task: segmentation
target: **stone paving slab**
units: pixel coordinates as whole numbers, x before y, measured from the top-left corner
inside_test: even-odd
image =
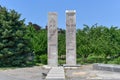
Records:
[[[48,73],[46,79],[47,80],[65,80],[65,76],[64,69],[63,67],[52,67],[52,68]]]
[[[78,64],[74,65],[64,64],[63,67],[79,67],[82,66]]]
[[[50,78],[45,80],[64,80],[66,79],[59,77],[61,78],[57,77],[52,78],[54,77],[52,77],[48,77]]]
[[[2,73],[0,73],[0,80],[26,80],[24,79],[17,78],[7,75],[6,75]]]
[[[49,74],[48,77],[63,77],[63,74]]]
[[[53,70],[53,72],[49,72],[49,74],[64,74],[64,71],[56,72],[58,71]]]
[[[65,73],[66,77],[66,80],[120,80],[120,73],[116,72],[109,71],[97,70],[93,69],[93,65],[80,65],[82,66],[78,69],[65,69],[66,75]]]
[[[96,63],[94,64],[93,65],[93,69],[106,71],[119,72],[120,72],[120,65],[107,64],[102,64]]]
[[[41,74],[43,73],[47,73],[49,70],[44,69],[40,66],[36,66],[34,67],[20,68],[12,69],[0,70],[0,80],[45,80],[42,78],[46,78]],[[4,76],[1,76],[2,75]]]
[[[76,69],[70,69],[68,68],[64,69],[65,74],[65,78],[67,78],[64,80],[120,80],[120,74],[119,72],[105,71],[101,70],[97,70],[93,69],[93,65],[91,64],[89,65],[80,65],[82,66]],[[45,76],[46,77],[45,75],[44,78],[42,73],[46,73],[45,74],[49,73],[49,70],[47,69],[45,69],[40,66],[34,66],[36,67],[21,68],[14,69],[0,70],[0,80],[45,80]],[[52,79],[50,80],[54,80],[56,79]],[[56,80],[60,80],[62,79],[58,79]]]

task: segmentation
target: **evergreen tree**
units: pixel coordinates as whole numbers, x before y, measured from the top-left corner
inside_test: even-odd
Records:
[[[26,33],[26,28],[24,23],[24,19],[22,20],[20,20],[20,14],[19,14],[14,10],[8,10],[4,7],[0,6],[0,66],[25,66],[28,62],[29,64],[28,56],[30,52],[30,47],[29,49],[28,44],[29,40],[28,42],[24,37],[24,36]]]

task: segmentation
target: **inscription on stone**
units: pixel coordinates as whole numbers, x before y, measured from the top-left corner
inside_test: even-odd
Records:
[[[58,40],[57,37],[58,39],[57,33],[58,35],[57,30],[57,13],[53,12],[49,12],[48,15],[48,65],[51,66],[57,66],[58,64],[58,46],[57,48],[58,43],[57,40]]]
[[[66,12],[66,64],[71,65],[76,65],[76,12],[73,10],[74,11],[68,10]]]

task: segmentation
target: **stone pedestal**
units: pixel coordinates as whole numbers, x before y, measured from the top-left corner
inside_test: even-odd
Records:
[[[52,66],[57,66],[58,64],[58,41],[57,43],[58,39],[58,36],[57,25],[58,27],[57,22],[57,13],[53,12],[49,12],[48,15],[48,65],[54,67]]]
[[[76,65],[76,11],[72,10],[66,10],[66,64],[69,65]]]

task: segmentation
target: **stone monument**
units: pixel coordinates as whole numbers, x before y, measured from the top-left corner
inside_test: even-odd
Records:
[[[48,66],[54,67],[58,65],[58,36],[57,25],[58,27],[57,22],[57,13],[55,12],[49,12],[48,15]]]
[[[66,10],[66,65],[76,65],[76,11],[74,10]]]

